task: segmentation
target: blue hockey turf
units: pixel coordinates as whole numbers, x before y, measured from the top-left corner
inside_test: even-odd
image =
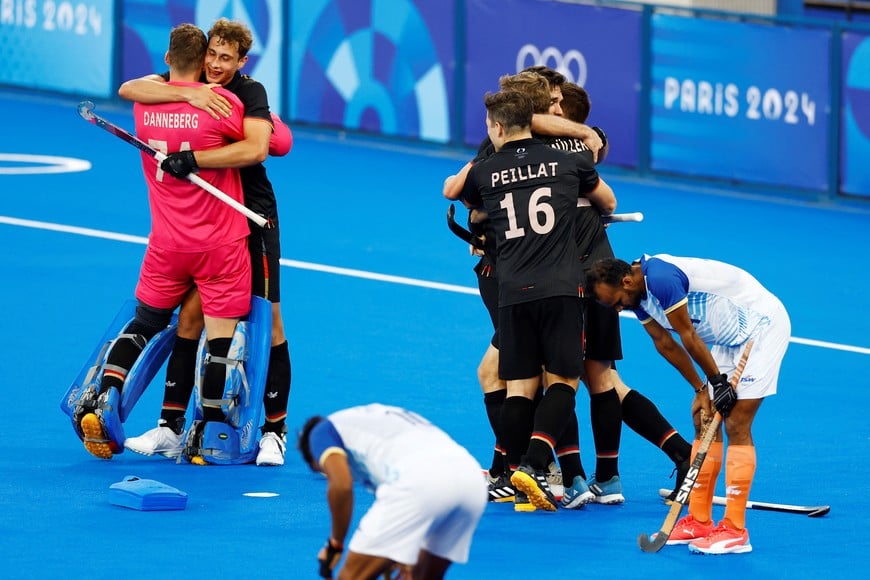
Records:
[[[4,122],[0,161],[0,300],[4,305],[0,357],[5,398],[4,453],[0,454],[0,559],[3,578],[316,577],[316,554],[330,531],[324,480],[307,469],[290,443],[284,468],[200,467],[125,453],[103,462],[86,453],[59,407],[60,399],[123,302],[132,296],[150,222],[138,151],[79,118],[74,101],[0,93]],[[870,511],[870,404],[866,253],[870,245],[870,206],[846,207],[777,200],[738,190],[728,194],[686,186],[648,185],[601,170],[616,191],[621,211],[644,211],[644,223],[612,225],[609,233],[618,256],[630,259],[646,251],[715,258],[746,268],[783,300],[791,315],[794,337],[783,365],[779,393],[761,407],[754,431],[759,464],[751,500],[832,507],[824,518],[749,510],[752,554],[718,557],[692,556],[685,547],[667,547],[655,555],[640,552],[637,534],[656,532],[668,511],[656,492],[672,485],[667,457],[625,428],[619,464],[627,503],[617,507],[593,505],[576,512],[516,514],[509,504],[489,504],[477,531],[468,565],[452,567],[448,577],[458,579],[609,578],[864,578],[870,570],[870,543],[864,533]],[[463,154],[296,129],[291,155],[266,162],[279,198],[283,237],[282,306],[294,367],[288,424],[295,431],[308,416],[372,401],[401,405],[424,414],[468,448],[483,465],[490,461],[491,437],[475,372],[490,335],[489,321],[479,299],[468,249],[446,229],[441,182],[465,162]],[[688,439],[690,393],[676,372],[658,355],[637,321],[623,318],[625,382],[649,396]],[[109,486],[129,475],[158,480],[187,492],[190,501],[185,511],[141,512],[108,504]],[[124,425],[129,436],[155,426],[162,394],[161,372]],[[12,155],[70,157],[91,163],[87,171],[47,173]],[[581,392],[578,399],[583,465],[594,467],[594,449],[588,423],[588,397]],[[98,104],[96,112],[131,130],[130,110]],[[430,476],[450,486],[449,466],[432,464]],[[373,499],[361,488],[357,492],[355,522]],[[271,492],[275,497],[249,497],[249,492]]]

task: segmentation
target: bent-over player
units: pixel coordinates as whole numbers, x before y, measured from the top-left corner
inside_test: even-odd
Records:
[[[331,530],[326,544],[318,554],[322,577],[330,578],[341,557],[352,518],[354,479],[376,494],[375,501],[361,520],[348,545],[348,552],[337,578],[349,580],[378,577],[396,564],[412,572],[413,578],[441,579],[451,563],[467,563],[472,538],[487,501],[486,483],[477,461],[447,434],[419,415],[399,407],[372,404],[340,410],[325,417],[312,417],[305,423],[297,443],[306,464],[327,477],[327,498],[331,515]],[[432,464],[438,465],[449,482],[431,476]]]
[[[751,428],[763,399],[776,393],[779,370],[789,342],[791,327],[788,315],[780,300],[743,269],[718,261],[658,254],[645,255],[631,264],[615,258],[598,261],[587,272],[587,282],[599,303],[617,310],[631,309],[653,340],[657,350],[679,371],[695,392],[692,409],[696,432],[693,451],[697,452],[704,417],[712,414],[711,399],[723,419],[728,440],[725,477],[727,501],[724,518],[715,526],[712,520],[712,505],[716,482],[725,453],[720,432],[709,450],[689,499],[689,514],[677,522],[667,544],[688,544],[691,551],[706,554],[744,553],[752,550],[745,524],[746,505],[756,468],[756,454]],[[753,345],[736,392],[728,381],[750,339]],[[679,335],[679,344],[670,332]]]

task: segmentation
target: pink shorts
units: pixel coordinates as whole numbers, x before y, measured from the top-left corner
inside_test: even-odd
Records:
[[[251,278],[250,255],[247,248],[247,240],[243,238],[229,244],[204,252],[181,252],[161,249],[148,246],[143,261],[135,294],[138,299],[152,307],[171,309],[178,306],[187,292],[195,285],[201,295],[203,314],[215,318],[241,318],[249,313],[251,301]]]

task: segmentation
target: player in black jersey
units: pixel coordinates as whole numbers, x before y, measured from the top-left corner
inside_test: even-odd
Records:
[[[125,99],[148,103],[171,101],[187,101],[217,117],[228,112],[230,103],[210,89],[214,86],[223,86],[237,95],[245,106],[244,119],[245,139],[216,151],[203,151],[170,157],[183,170],[193,171],[197,166],[215,168],[236,167],[240,170],[246,206],[269,220],[269,227],[261,228],[252,224],[249,245],[253,274],[252,294],[266,298],[272,303],[272,345],[264,400],[265,416],[257,465],[283,465],[285,446],[285,422],[291,382],[291,362],[280,307],[280,234],[276,198],[262,161],[268,157],[273,125],[266,92],[262,84],[241,72],[253,41],[250,30],[241,23],[220,18],[208,33],[209,43],[205,62],[203,82],[211,83],[200,87],[172,87],[164,83],[165,77],[153,75],[125,82],[119,89],[119,95]],[[198,296],[194,294],[185,301],[179,313],[178,336],[168,363],[165,395],[158,427],[139,437],[128,439],[130,449],[142,453],[177,454],[182,444],[183,417],[193,389],[197,346],[202,327],[202,317]]]
[[[600,181],[594,167],[584,164],[580,158],[551,148],[531,136],[532,101],[527,95],[511,90],[485,96],[488,134],[497,152],[470,169],[462,194],[468,206],[485,208],[496,235],[496,258],[499,269],[498,284],[498,307],[499,375],[507,384],[507,396],[502,407],[502,429],[509,462],[524,452],[510,480],[537,508],[553,511],[557,506],[544,475],[556,442],[573,414],[574,400],[581,372],[582,340],[582,314],[577,288],[581,274],[578,268],[574,213],[580,193],[594,190]],[[532,402],[539,386],[542,367],[548,389],[535,409]]]

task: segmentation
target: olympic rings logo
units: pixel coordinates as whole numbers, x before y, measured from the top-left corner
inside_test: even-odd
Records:
[[[585,85],[587,77],[587,64],[585,58],[581,52],[573,48],[563,54],[560,50],[554,47],[548,47],[541,51],[533,44],[524,44],[517,53],[516,70],[520,71],[530,66],[542,65],[547,66],[563,74],[569,82],[573,82],[581,86]]]

